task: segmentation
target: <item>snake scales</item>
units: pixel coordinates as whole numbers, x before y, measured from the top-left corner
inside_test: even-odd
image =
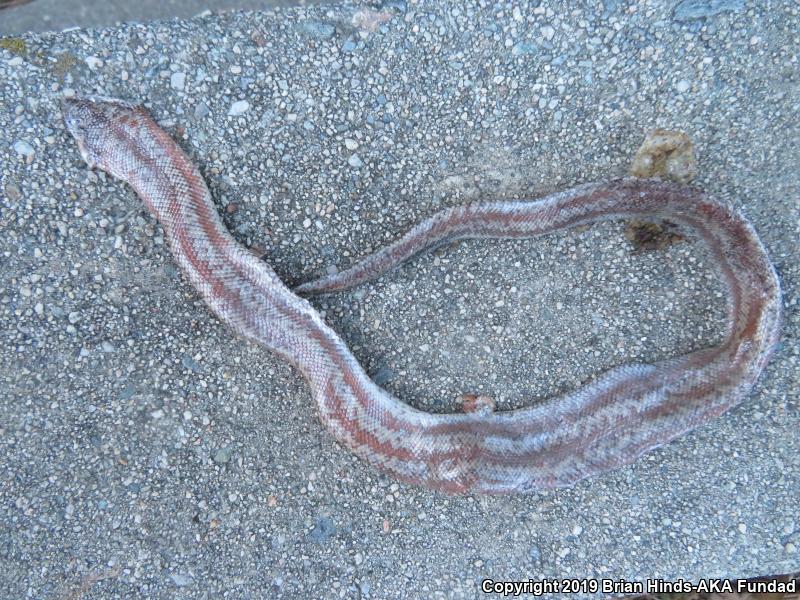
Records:
[[[163,227],[175,260],[213,312],[237,333],[289,359],[306,378],[324,424],[336,438],[363,459],[405,481],[453,493],[513,493],[564,485],[630,463],[643,453],[711,419],[741,401],[749,393],[778,342],[781,318],[781,299],[778,278],[752,226],[732,206],[714,200],[693,189],[659,181],[631,179],[584,185],[537,200],[472,204],[443,210],[417,225],[404,236],[345,271],[288,290],[269,266],[235,241],[223,225],[199,171],[180,148],[141,107],[106,98],[75,98],[64,101],[65,122],[89,167],[97,167],[131,185]],[[621,218],[668,220],[707,244],[715,267],[727,288],[728,313],[724,341],[720,345],[651,364],[630,364],[611,369],[583,388],[520,410],[497,413],[486,407],[461,414],[430,414],[408,406],[373,383],[340,338],[299,293],[320,293],[347,288],[383,273],[409,257],[444,241],[481,237],[526,238],[576,225]]]

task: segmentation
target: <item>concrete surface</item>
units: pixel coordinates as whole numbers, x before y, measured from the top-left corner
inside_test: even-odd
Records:
[[[106,27],[126,22],[142,22],[192,17],[208,11],[218,13],[237,9],[246,10],[263,10],[281,6],[306,5],[318,4],[320,0],[138,0],[134,2],[127,0],[107,0],[100,2],[85,0],[34,0],[28,3],[12,7],[0,12],[0,35],[14,35],[31,31],[57,31],[74,27]]]
[[[482,579],[746,576],[796,571],[800,568],[798,364],[800,237],[798,135],[797,3],[650,3],[643,0],[567,10],[546,2],[529,5],[391,2],[376,13],[350,5],[215,16],[143,26],[27,36],[0,42],[0,191],[0,336],[0,596],[7,598],[356,598],[477,597]],[[292,284],[354,260],[439,208],[478,198],[514,198],[625,173],[645,133],[656,126],[687,131],[697,147],[699,186],[740,206],[758,229],[784,281],[786,310],[784,341],[749,400],[729,413],[626,468],[566,489],[508,498],[448,497],[399,484],[363,464],[334,442],[317,420],[306,386],[296,371],[265,351],[234,338],[213,318],[176,271],[159,228],[129,188],[86,168],[60,120],[58,99],[70,93],[101,93],[143,102],[199,164],[232,231],[241,242],[262,248],[280,275]],[[674,355],[718,341],[723,303],[699,245],[687,242],[654,252],[633,252],[616,223],[520,242],[466,242],[434,253],[351,293],[314,300],[377,380],[406,401],[431,410],[454,410],[459,393],[484,391],[508,409],[578,385],[613,365]]]

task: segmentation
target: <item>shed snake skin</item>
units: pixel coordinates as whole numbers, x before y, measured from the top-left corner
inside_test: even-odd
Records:
[[[754,229],[731,205],[711,199],[695,189],[653,180],[629,179],[583,185],[536,200],[480,203],[445,209],[420,223],[399,239],[342,272],[288,289],[267,264],[236,242],[223,225],[201,175],[187,156],[141,107],[108,98],[70,98],[64,104],[65,121],[90,169],[96,167],[131,185],[162,226],[175,261],[214,313],[239,335],[263,345],[291,362],[307,380],[321,419],[333,436],[364,460],[406,482],[451,493],[519,493],[560,486],[630,463],[644,452],[665,443],[720,414],[747,397],[778,342],[781,320],[781,297],[778,278]],[[309,303],[295,293],[322,293],[347,288],[380,275],[413,255],[447,241],[468,238],[525,238],[597,221],[628,218],[670,221],[707,245],[715,270],[726,285],[728,310],[723,344],[651,364],[630,364],[613,368],[578,390],[517,410],[497,413],[485,406],[460,414],[432,414],[412,408],[373,383],[346,346]]]

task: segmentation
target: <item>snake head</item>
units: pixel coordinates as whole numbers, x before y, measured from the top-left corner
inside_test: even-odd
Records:
[[[116,148],[126,147],[125,143],[120,145],[126,138],[125,126],[135,124],[142,114],[143,108],[121,100],[103,97],[73,97],[63,99],[62,110],[67,129],[77,142],[83,159],[91,169],[97,167],[110,172],[114,170],[106,163],[110,152],[114,152]]]

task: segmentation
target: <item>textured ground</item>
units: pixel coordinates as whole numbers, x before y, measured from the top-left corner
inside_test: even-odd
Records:
[[[569,11],[550,6],[387,2],[378,13],[352,6],[216,16],[168,23],[0,40],[0,474],[0,597],[214,597],[474,597],[482,579],[746,576],[799,570],[800,562],[798,398],[800,307],[797,4],[726,2],[607,2]],[[437,209],[477,198],[519,198],[581,182],[623,176],[646,132],[657,126],[687,131],[697,147],[699,186],[738,205],[756,225],[783,280],[786,310],[784,340],[752,396],[739,408],[622,470],[565,489],[512,498],[448,497],[401,485],[367,467],[335,443],[319,422],[299,373],[270,354],[228,335],[177,273],[158,227],[129,188],[87,169],[59,119],[58,98],[73,93],[101,93],[143,102],[200,165],[229,226],[241,242],[262,248],[280,276],[293,283],[349,263]],[[440,250],[351,293],[314,300],[377,381],[418,408],[452,411],[461,392],[488,392],[502,408],[524,405],[583,383],[612,365],[671,356],[718,341],[724,305],[698,245],[684,242],[654,252],[634,252],[615,223],[524,242],[467,242]]]
[[[125,22],[145,22],[151,20],[177,17],[188,18],[210,10],[217,13],[234,9],[261,10],[278,6],[319,3],[319,0],[137,0],[133,3],[129,0],[105,0],[101,2],[82,0],[33,0],[28,3],[14,6],[0,13],[0,35],[9,35],[32,31],[56,31],[72,27],[92,27],[109,26]]]

